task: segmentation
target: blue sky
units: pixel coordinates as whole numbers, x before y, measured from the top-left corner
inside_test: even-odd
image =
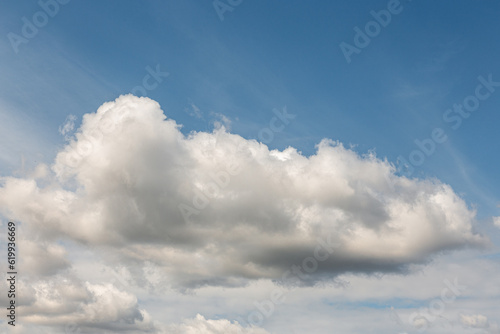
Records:
[[[498,252],[498,230],[491,221],[500,214],[499,148],[500,86],[494,91],[455,129],[442,118],[447,110],[475,93],[480,77],[500,82],[499,4],[493,1],[401,0],[398,14],[392,14],[390,22],[347,62],[340,46],[342,42],[355,46],[355,27],[361,28],[374,19],[370,12],[386,10],[390,1],[242,1],[219,16],[212,1],[72,1],[62,4],[34,36],[15,46],[9,39],[9,32],[23,37],[24,17],[30,22],[42,8],[38,1],[8,2],[1,5],[0,42],[0,176],[24,177],[39,164],[51,166],[68,142],[59,130],[70,114],[76,116],[75,130],[79,129],[84,114],[94,113],[101,105],[133,91],[153,69],[168,73],[157,82],[149,78],[154,88],[146,91],[146,96],[159,103],[166,116],[182,125],[181,132],[186,135],[193,131],[212,132],[216,122],[223,122],[230,133],[259,141],[259,131],[267,127],[274,116],[273,109],[286,110],[296,118],[266,144],[272,149],[284,150],[291,145],[307,157],[316,153],[316,146],[325,138],[340,142],[360,155],[375,151],[378,158],[387,160],[398,168],[398,157],[409,159],[411,152],[418,148],[414,141],[431,138],[434,129],[441,128],[448,139],[443,143],[438,143],[422,165],[415,167],[411,177],[439,180],[450,185],[469,207],[477,210],[477,230],[489,236],[493,244],[493,253]],[[364,302],[355,299],[353,303],[373,303],[371,294]],[[397,299],[409,296],[389,296]]]
[[[96,109],[101,103],[131,91],[146,75],[146,66],[158,66],[171,75],[148,95],[160,103],[169,117],[184,125],[184,131],[209,129],[210,112],[223,114],[233,120],[233,131],[247,138],[257,138],[256,130],[267,123],[272,109],[286,107],[301,120],[277,137],[270,146],[282,149],[292,144],[308,156],[323,137],[356,145],[359,152],[375,149],[378,155],[395,162],[399,155],[407,157],[415,147],[414,140],[428,138],[435,127],[442,127],[451,139],[417,168],[417,175],[435,176],[451,184],[489,214],[495,214],[493,203],[498,202],[497,155],[491,154],[498,146],[495,128],[500,116],[495,111],[500,99],[495,93],[456,131],[441,119],[444,111],[473,92],[479,75],[497,77],[498,62],[495,55],[500,47],[495,28],[499,8],[493,2],[465,2],[458,5],[451,1],[402,2],[402,13],[393,16],[390,22],[348,65],[338,45],[343,41],[353,45],[354,26],[362,27],[372,18],[369,13],[387,8],[387,2],[318,3],[305,6],[302,1],[289,1],[286,6],[280,3],[244,3],[223,14],[225,21],[220,21],[211,3],[179,2],[118,2],[108,1],[98,7],[69,1],[28,44],[20,44],[17,55],[4,38],[2,57],[4,77],[2,81],[2,100],[16,109],[15,115],[35,124],[34,132],[50,145],[62,145],[56,130],[68,114],[81,115]],[[28,18],[41,9],[35,1],[4,5],[3,33],[21,33],[23,15]],[[197,119],[184,112],[192,102],[205,114],[204,119]],[[2,169],[7,171],[17,167],[3,160]],[[488,204],[483,197],[493,199]]]

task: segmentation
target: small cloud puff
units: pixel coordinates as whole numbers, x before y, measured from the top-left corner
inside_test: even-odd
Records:
[[[58,130],[61,135],[65,136],[66,139],[68,139],[68,137],[66,135],[74,130],[75,124],[76,119],[77,119],[75,115],[68,115],[64,123],[60,126]]]
[[[461,314],[460,316],[460,320],[463,325],[467,327],[476,328],[488,328],[489,326],[488,318],[486,316],[478,314],[474,315],[467,315]]]

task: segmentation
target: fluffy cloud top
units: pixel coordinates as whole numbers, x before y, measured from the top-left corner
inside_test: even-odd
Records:
[[[484,244],[486,239],[474,233],[475,214],[449,186],[435,180],[419,180],[396,176],[393,165],[370,154],[361,156],[337,142],[322,140],[313,156],[306,157],[291,146],[283,151],[271,150],[264,144],[229,133],[222,127],[212,133],[198,132],[184,136],[175,121],[168,119],[155,101],[128,95],[102,105],[95,113],[86,114],[74,140],[60,151],[52,168],[56,178],[41,187],[39,180],[5,177],[0,192],[0,206],[3,214],[19,221],[46,238],[70,238],[90,245],[107,247],[136,269],[146,262],[174,286],[193,287],[204,285],[240,285],[251,279],[279,279],[293,265],[303,265],[322,244],[322,259],[317,268],[309,260],[309,273],[301,278],[308,285],[347,272],[364,273],[405,271],[411,264],[425,263],[434,254],[447,250]],[[325,243],[338,245],[330,255]]]

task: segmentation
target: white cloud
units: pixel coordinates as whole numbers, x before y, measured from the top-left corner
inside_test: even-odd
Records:
[[[492,220],[493,218],[493,223],[496,227],[500,228],[500,217],[493,217]]]
[[[194,103],[190,103],[189,106],[184,109],[190,116],[195,117],[199,119],[203,118],[203,114],[199,108]]]
[[[38,164],[34,169],[30,176],[32,178],[36,180],[37,179],[42,179],[46,178],[49,174],[49,169],[47,165],[42,163],[43,164]]]
[[[213,121],[214,127],[217,129],[221,129],[219,128],[224,127],[227,131],[231,129],[231,125],[232,123],[230,119],[226,116],[220,113],[212,113],[213,116],[215,116],[216,120]]]
[[[256,327],[245,328],[236,322],[232,323],[228,320],[224,319],[214,320],[208,320],[199,314],[193,319],[187,319],[181,324],[168,326],[167,333],[172,334],[182,333],[185,334],[269,334],[266,330]]]
[[[120,291],[110,284],[99,284],[83,283],[75,279],[59,277],[54,279],[45,281],[38,281],[32,285],[33,300],[28,304],[20,307],[19,312],[23,314],[23,322],[33,324],[63,328],[70,325],[84,332],[102,333],[111,330],[133,330],[137,332],[151,332],[155,330],[155,325],[147,312],[139,308],[136,297],[128,292]]]
[[[66,251],[62,246],[41,241],[35,242],[26,239],[19,241],[22,245],[20,256],[20,268],[24,275],[31,275],[35,277],[53,275],[64,269],[69,268],[70,264],[66,257]]]
[[[72,115],[68,115],[63,125],[60,126],[58,130],[61,135],[65,136],[69,133],[73,131],[75,126],[76,116]]]
[[[486,316],[478,314],[472,315],[467,315],[461,314],[460,316],[460,320],[463,325],[467,327],[478,328],[488,328],[489,326],[488,318]]]
[[[424,263],[442,251],[486,244],[486,239],[474,232],[475,214],[449,186],[434,180],[419,180],[396,176],[392,165],[371,155],[361,156],[337,142],[325,140],[318,144],[316,154],[306,157],[290,147],[283,151],[272,150],[255,140],[248,140],[219,128],[212,133],[196,132],[184,137],[175,121],[167,120],[157,102],[128,95],[102,105],[96,113],[84,115],[82,124],[75,137],[58,155],[52,168],[59,181],[41,188],[34,179],[4,178],[0,193],[0,206],[2,213],[25,224],[45,238],[54,239],[65,237],[91,245],[105,247],[142,275],[147,260],[150,283],[163,276],[172,286],[188,288],[210,285],[236,286],[254,279],[278,279],[293,265],[299,265],[312,256],[320,237],[340,246],[302,281],[311,284],[345,273],[406,272],[409,265]]]

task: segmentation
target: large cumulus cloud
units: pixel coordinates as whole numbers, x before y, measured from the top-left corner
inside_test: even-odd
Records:
[[[82,243],[106,248],[136,269],[146,262],[172,285],[180,287],[195,287],[203,285],[240,285],[252,279],[278,279],[292,266],[311,256],[321,239],[338,246],[305,281],[309,284],[344,273],[404,272],[411,264],[423,263],[441,251],[485,244],[485,239],[474,232],[475,212],[447,185],[435,180],[410,179],[396,175],[393,165],[370,154],[362,156],[338,143],[327,139],[318,144],[316,154],[306,157],[291,146],[283,151],[271,150],[264,144],[229,133],[222,126],[211,133],[199,132],[183,135],[175,121],[168,119],[155,101],[126,95],[103,105],[94,113],[86,114],[74,139],[60,151],[52,167],[54,178],[4,178],[0,193],[0,205],[3,214],[22,222],[38,234],[51,239],[69,238]]]

